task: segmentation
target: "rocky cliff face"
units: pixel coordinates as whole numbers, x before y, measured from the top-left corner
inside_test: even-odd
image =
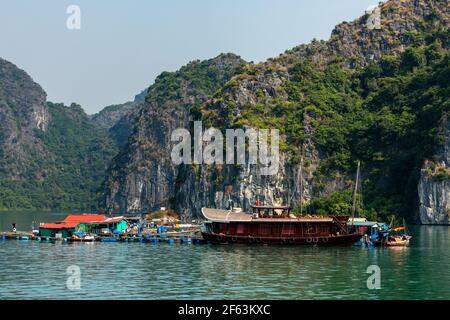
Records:
[[[436,155],[435,160],[427,161],[421,171],[421,178],[418,186],[419,202],[419,216],[421,224],[450,224],[450,119],[446,119],[443,123],[443,130],[444,142],[439,153]]]
[[[46,103],[46,95],[42,88],[32,80],[30,76],[13,64],[0,58],[0,121],[1,125],[0,130],[0,169],[1,177],[15,177],[23,175],[33,154],[43,155],[44,151],[40,142],[36,139],[35,130],[42,131],[46,131],[50,118]]]
[[[381,5],[381,29],[371,29],[367,27],[368,14],[352,22],[338,25],[328,41],[314,41],[310,44],[299,46],[261,64],[244,66],[230,81],[218,82],[210,94],[219,89],[212,98],[196,89],[196,81],[192,81],[192,72],[186,72],[175,81],[164,81],[168,76],[164,73],[149,91],[146,104],[136,122],[132,136],[132,141],[114,162],[104,186],[104,194],[101,201],[102,208],[111,212],[143,212],[156,209],[161,206],[170,206],[187,218],[199,215],[202,206],[227,207],[230,200],[237,206],[248,209],[257,196],[265,203],[298,205],[301,198],[307,203],[313,198],[330,195],[334,192],[349,189],[353,176],[349,174],[348,159],[335,158],[333,153],[340,153],[340,157],[350,157],[349,152],[342,150],[340,137],[326,136],[323,129],[328,122],[341,121],[339,112],[344,113],[355,106],[367,103],[369,108],[383,108],[376,104],[377,97],[364,100],[376,89],[371,82],[360,84],[364,77],[350,77],[360,68],[378,62],[385,56],[399,57],[410,46],[422,42],[431,34],[438,39],[444,49],[448,49],[449,8],[446,1],[393,0]],[[279,172],[275,175],[262,177],[258,172],[259,167],[230,165],[214,166],[199,165],[174,167],[170,158],[170,132],[177,127],[190,128],[193,118],[202,120],[205,127],[211,125],[221,129],[253,127],[281,129],[283,143],[288,146],[282,150]],[[386,164],[376,183],[389,191],[389,174],[397,169]],[[373,152],[366,162],[388,161],[381,152]],[[346,168],[325,172],[325,167],[331,163]],[[324,139],[337,142],[326,150],[320,144]],[[405,156],[403,163],[414,167],[414,161]],[[366,138],[360,134],[351,144],[355,145]],[[367,72],[369,77],[377,77],[370,67]],[[303,158],[302,174],[300,174],[299,158]],[[394,157],[396,148],[388,146]],[[328,92],[336,92],[336,96],[328,97]],[[333,119],[328,116],[330,112],[337,113]],[[304,193],[300,198],[300,184]],[[325,98],[316,96],[319,91]],[[386,74],[392,66],[385,67]],[[384,144],[375,140],[374,145]]]
[[[104,132],[91,123],[87,115],[79,105],[73,104],[69,107],[59,104],[54,104],[46,101],[46,92],[25,72],[6,60],[0,59],[0,209],[18,209],[91,210],[95,207],[96,193],[109,162],[116,150],[115,145]]]
[[[137,95],[136,95],[134,100],[124,103],[105,107],[99,112],[90,117],[92,123],[99,128],[105,130],[116,143],[120,147],[126,143],[133,127],[133,123],[138,111],[144,102],[148,90],[144,90]]]
[[[189,121],[192,117],[193,109],[202,104],[232,76],[238,66],[245,62],[237,56],[232,54],[223,54],[213,59],[204,61],[194,61],[173,74],[166,72],[160,75],[149,89],[146,101],[140,110],[136,118],[132,136],[120,153],[114,160],[104,187],[105,192],[101,201],[101,206],[109,212],[143,212],[166,206],[173,202],[176,186],[176,169],[170,157],[171,133],[178,128],[189,128]]]

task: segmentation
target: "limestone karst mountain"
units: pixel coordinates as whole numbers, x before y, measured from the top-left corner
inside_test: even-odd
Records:
[[[363,170],[363,198],[358,201],[365,206],[359,212],[367,217],[398,215],[418,222],[418,183],[423,162],[438,152],[442,120],[448,111],[448,79],[449,9],[446,1],[391,0],[380,5],[380,27],[368,27],[370,12],[351,22],[343,22],[334,29],[328,41],[317,41],[288,50],[279,56],[258,64],[248,64],[222,86],[200,96],[195,90],[197,85],[203,86],[200,80],[193,82],[189,72],[161,75],[149,93],[136,122],[130,143],[111,164],[101,197],[101,207],[110,212],[145,212],[164,206],[172,207],[186,218],[199,215],[201,206],[227,207],[229,198],[246,210],[257,196],[269,203],[282,203],[297,206],[302,198],[310,212],[343,214],[348,213],[351,201],[349,197],[356,162],[361,159]],[[170,131],[177,127],[190,127],[193,118],[222,129],[251,126],[280,129],[283,136],[281,166],[278,175],[267,177],[257,175],[257,166],[173,166],[169,157]],[[300,158],[304,158],[303,193],[300,197],[298,175]],[[233,190],[231,194],[225,194],[225,190]]]

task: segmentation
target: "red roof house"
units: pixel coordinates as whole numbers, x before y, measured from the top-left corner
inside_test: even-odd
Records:
[[[78,214],[80,215],[72,214],[67,216],[63,221],[64,222],[69,223],[74,222],[81,223],[98,222],[102,222],[106,220],[106,216],[101,214],[88,214],[84,213],[86,214]]]
[[[40,234],[46,236],[54,236],[55,233],[62,233],[64,238],[65,237],[76,231],[86,231],[86,225],[90,225],[95,227],[95,225],[102,226],[109,226],[122,230],[126,229],[126,223],[123,217],[116,217],[108,218],[104,215],[100,214],[69,214],[63,221],[54,223],[40,223]],[[76,227],[79,230],[75,230]]]

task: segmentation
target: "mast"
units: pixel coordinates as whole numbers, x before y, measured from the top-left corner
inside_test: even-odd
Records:
[[[302,170],[303,164],[303,157],[301,157],[300,166],[299,174],[300,176],[300,216],[302,216],[303,212],[303,174]]]
[[[389,227],[391,228],[393,225],[394,220],[394,216],[392,216]]]
[[[357,164],[357,169],[355,185],[353,197],[352,215],[352,222],[354,222],[354,220],[356,209],[356,199],[358,187],[360,171],[360,161],[358,161]]]

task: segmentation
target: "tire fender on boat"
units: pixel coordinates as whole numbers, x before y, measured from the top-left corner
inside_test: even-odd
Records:
[[[232,236],[231,238],[232,242],[236,242],[237,240],[237,236]]]
[[[308,243],[310,243],[314,240],[310,237],[307,237],[306,242]]]
[[[254,238],[251,236],[249,236],[248,239],[249,239],[249,243],[253,243],[254,242]]]
[[[322,241],[326,243],[327,241],[328,243],[329,239],[328,237],[324,237],[323,239],[322,237]]]
[[[313,238],[313,242],[316,243],[320,242],[319,241],[319,239],[320,238],[317,237]]]

